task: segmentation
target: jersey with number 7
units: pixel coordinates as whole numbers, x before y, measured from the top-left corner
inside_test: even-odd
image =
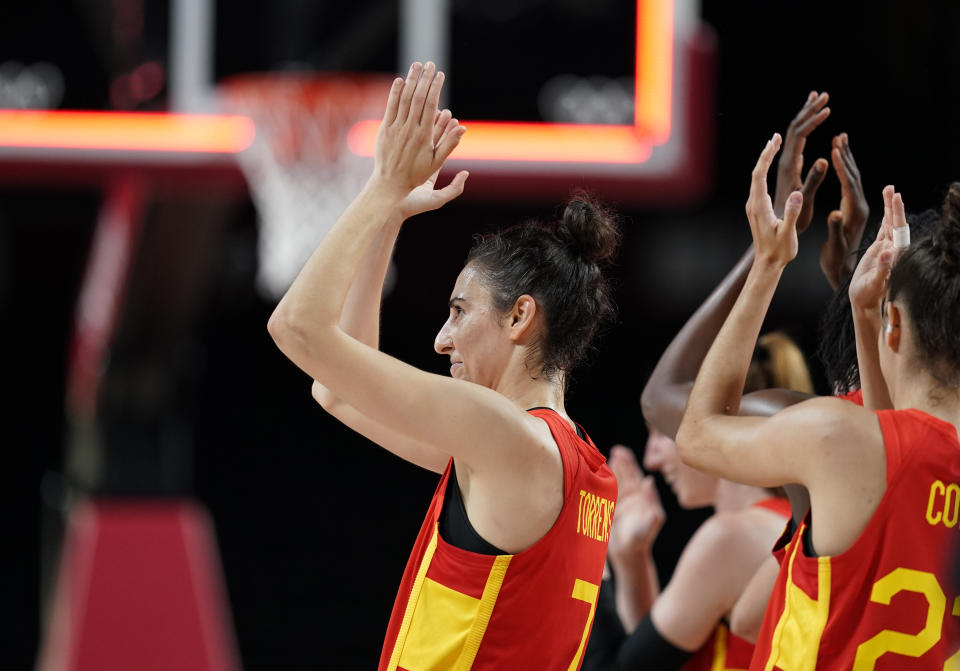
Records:
[[[887,489],[867,526],[848,550],[837,556],[811,556],[810,515],[791,538],[786,533],[775,549],[781,567],[750,667],[751,671],[816,671],[833,670],[868,671],[960,671],[960,592],[956,582],[960,525],[960,446],[954,426],[920,411],[914,409],[877,411],[885,445]]]
[[[533,409],[530,413],[546,421],[558,446],[563,463],[564,504],[554,526],[532,547],[513,555],[489,555],[473,553],[448,544],[438,533],[438,522],[452,468],[448,466],[440,482],[406,568],[390,620],[379,666],[380,671],[399,671],[535,669],[539,671],[571,671],[579,669],[593,619],[617,492],[615,479],[604,458],[588,438],[581,439],[564,419],[548,409]]]

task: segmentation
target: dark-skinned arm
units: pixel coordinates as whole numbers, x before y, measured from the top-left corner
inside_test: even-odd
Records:
[[[641,395],[642,412],[648,423],[673,439],[682,418],[690,391],[702,362],[741,290],[754,258],[752,245],[683,327],[660,358]],[[807,229],[812,221],[814,197],[826,174],[828,165],[825,159],[817,159],[802,182],[803,152],[807,136],[830,114],[827,93],[810,92],[804,105],[789,125],[779,161],[773,207],[778,216],[782,216],[787,198],[792,191],[801,190],[804,200],[797,222],[798,233]],[[805,399],[808,395],[786,390],[764,390],[745,395],[741,404],[741,414],[767,416],[787,406]]]

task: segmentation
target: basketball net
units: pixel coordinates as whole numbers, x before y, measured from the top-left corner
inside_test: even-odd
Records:
[[[347,135],[352,125],[360,120],[381,118],[392,77],[368,75],[263,74],[242,76],[226,81],[221,88],[221,101],[226,111],[249,116],[257,126],[254,144],[240,156],[240,165],[246,177],[260,221],[258,252],[257,288],[267,298],[275,300],[282,296],[317,245],[362,187],[372,170],[372,158],[355,156],[347,147]]]

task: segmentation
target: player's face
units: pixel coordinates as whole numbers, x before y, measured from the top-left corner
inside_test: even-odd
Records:
[[[492,302],[490,293],[481,281],[481,277],[474,267],[467,265],[459,274],[449,301],[449,316],[436,337],[434,346],[438,353],[450,357],[452,377],[477,383],[492,388],[496,387],[509,357],[512,347],[508,332]]]
[[[643,465],[649,471],[660,471],[667,483],[671,486],[681,506],[685,508],[693,508],[711,505],[714,500],[717,482],[716,478],[684,464],[680,458],[675,442],[667,436],[651,427],[643,458]]]

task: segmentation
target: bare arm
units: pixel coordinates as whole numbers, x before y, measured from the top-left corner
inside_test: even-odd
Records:
[[[891,185],[883,189],[884,217],[877,238],[865,252],[851,279],[849,292],[855,332],[858,363],[864,407],[879,409],[893,408],[892,401],[880,368],[878,341],[882,326],[881,303],[886,291],[886,284],[897,250],[893,245],[893,230],[908,227],[902,198]]]
[[[381,303],[383,288],[393,250],[402,224],[410,216],[442,206],[462,193],[467,175],[465,171],[458,174],[445,188],[435,189],[436,173],[407,197],[397,212],[391,215],[363,259],[347,294],[340,320],[340,326],[344,332],[371,347],[378,348]],[[374,421],[332,393],[315,379],[311,391],[314,399],[329,413],[365,437],[404,459],[434,472],[442,472],[451,456],[445,451],[409,438]],[[434,131],[438,145],[444,138],[443,134],[451,118],[450,112],[445,110],[437,115]]]
[[[780,566],[774,557],[768,556],[754,574],[746,588],[740,596],[730,612],[730,630],[736,635],[752,643],[757,641],[768,604],[779,572]]]
[[[721,619],[733,606],[746,587],[768,549],[766,541],[761,541],[755,529],[749,528],[734,516],[714,516],[706,521],[697,531],[684,549],[670,582],[664,589],[651,610],[652,620],[658,631],[676,646],[691,651],[697,650],[705,643]]]
[[[767,143],[753,172],[747,213],[755,243],[759,250],[752,264],[743,288],[703,362],[688,401],[687,410],[677,436],[678,450],[686,463],[724,477],[761,486],[771,486],[797,481],[783,463],[780,469],[763,469],[745,478],[726,450],[709,448],[709,432],[716,430],[718,424],[729,433],[735,431],[742,433],[749,427],[756,429],[765,421],[759,418],[737,418],[743,386],[759,331],[784,267],[797,254],[797,236],[795,225],[803,197],[796,191],[789,197],[783,221],[776,217],[766,187],[766,175],[781,140],[776,133]],[[717,436],[716,443],[728,443]]]
[[[752,245],[734,267],[687,322],[661,356],[641,395],[642,412],[647,422],[669,437],[674,439],[682,418],[693,383],[704,357],[739,294],[753,261],[753,250]]]
[[[875,414],[853,404],[831,398],[814,398],[786,409],[769,418],[737,417],[743,382],[756,338],[784,266],[797,254],[797,238],[793,226],[800,203],[799,193],[791,194],[783,221],[776,218],[766,191],[766,173],[780,140],[776,134],[765,148],[754,170],[747,210],[757,255],[742,291],[702,365],[689,399],[687,411],[678,433],[677,446],[683,460],[690,465],[725,478],[757,486],[769,487],[795,482],[808,487],[814,512],[813,539],[820,553],[831,554],[845,550],[867,522],[885,488],[883,440]],[[858,496],[850,498],[850,481],[858,482]],[[842,517],[830,512],[844,508]]]
[[[379,340],[379,320],[383,286],[393,249],[402,221],[401,216],[393,216],[388,221],[366,254],[348,292],[340,322],[343,331],[371,347],[378,348]],[[312,396],[323,409],[346,425],[385,449],[410,462],[437,473],[442,473],[449,459],[449,455],[436,448],[398,433],[372,420],[335,395],[318,381],[314,379],[311,390]]]
[[[642,411],[647,422],[672,439],[676,436],[692,385],[702,362],[742,288],[753,261],[754,254],[752,245],[684,326],[664,352],[644,388],[641,398]],[[803,202],[797,221],[797,232],[805,230],[812,220],[814,197],[826,174],[828,163],[823,159],[818,159],[809,170],[805,180],[801,179],[803,163],[803,151],[807,137],[826,119],[830,112],[827,93],[811,92],[804,105],[789,125],[778,167],[774,211],[782,214],[789,194],[795,189],[802,190]],[[794,396],[764,393],[754,397],[745,397],[743,412],[750,415],[770,414],[784,407],[777,402],[796,402]]]
[[[278,346],[290,360],[342,400],[373,421],[412,440],[446,450],[473,468],[508,469],[523,473],[557,450],[540,422],[494,391],[471,383],[430,374],[392,358],[347,334],[340,325],[345,300],[359,265],[390,216],[416,187],[439,169],[464,132],[452,119],[453,129],[439,146],[434,144],[432,131],[443,74],[434,75],[431,63],[422,71],[416,63],[405,80],[395,79],[377,140],[374,175],[314,252],[270,318],[268,328]]]

